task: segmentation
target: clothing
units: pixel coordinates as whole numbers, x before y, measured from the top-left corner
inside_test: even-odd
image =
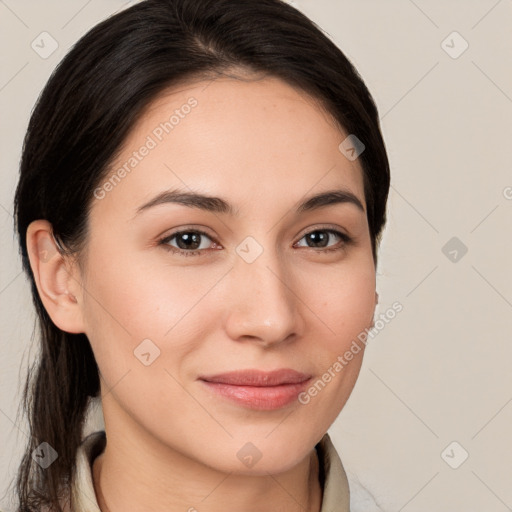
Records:
[[[321,512],[350,512],[349,486],[346,474],[337,452],[327,432],[315,447],[318,455],[320,479],[323,490]],[[72,497],[74,505],[70,508],[75,512],[101,512],[97,502],[92,479],[92,465],[95,458],[104,451],[106,444],[106,435],[103,429],[90,434],[82,441],[77,454],[77,477],[73,488]]]

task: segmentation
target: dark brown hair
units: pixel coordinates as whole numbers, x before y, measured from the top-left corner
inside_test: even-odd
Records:
[[[377,261],[377,249],[386,219],[386,205],[390,182],[389,166],[376,106],[357,71],[340,50],[313,22],[293,7],[279,0],[146,0],[112,16],[94,27],[79,40],[56,68],[40,96],[31,117],[24,142],[19,180],[15,196],[15,221],[23,267],[28,276],[39,325],[40,355],[26,376],[22,405],[30,424],[30,436],[16,479],[16,494],[19,512],[38,510],[43,506],[60,512],[63,498],[75,476],[76,453],[82,438],[85,415],[90,399],[99,395],[99,374],[87,335],[63,332],[53,324],[40,299],[27,255],[26,230],[33,220],[46,218],[52,225],[53,233],[63,252],[79,256],[87,241],[89,210],[93,200],[93,192],[109,172],[109,167],[134,124],[154,98],[165,89],[192,79],[212,78],[225,71],[255,72],[277,77],[318,100],[347,133],[356,135],[366,146],[359,159],[363,172],[367,216],[375,265]],[[42,442],[48,442],[59,455],[45,470],[32,460],[31,453]]]

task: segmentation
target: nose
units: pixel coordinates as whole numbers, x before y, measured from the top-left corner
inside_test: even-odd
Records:
[[[302,333],[304,325],[300,307],[301,301],[298,295],[297,284],[293,278],[293,273],[288,265],[282,261],[271,250],[265,250],[255,261],[249,263],[240,257],[236,256],[233,270],[228,275],[230,279],[227,294],[227,316],[225,320],[225,330],[232,340],[257,342],[264,346],[269,347],[284,342],[289,342]]]

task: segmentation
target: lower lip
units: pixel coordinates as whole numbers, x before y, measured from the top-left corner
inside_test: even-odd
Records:
[[[252,409],[261,410],[273,410],[282,408],[297,400],[298,395],[307,385],[310,379],[300,383],[261,387],[253,386],[231,385],[223,383],[216,383],[205,381],[201,381],[211,390],[215,393],[231,400],[241,405]]]

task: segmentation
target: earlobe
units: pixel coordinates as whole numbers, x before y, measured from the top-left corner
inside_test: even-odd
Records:
[[[33,221],[28,227],[26,237],[27,247],[30,263],[40,298],[47,312],[57,327],[64,331],[72,333],[80,333],[84,332],[81,304],[80,282],[75,275],[76,271],[74,263],[64,254],[60,250],[53,235],[52,226],[49,222],[43,219]]]

